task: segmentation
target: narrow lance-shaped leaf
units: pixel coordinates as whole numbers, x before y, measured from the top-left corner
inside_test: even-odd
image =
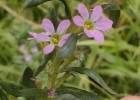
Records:
[[[67,17],[71,20],[72,20],[73,8],[72,4],[72,0],[59,0],[62,1],[65,6],[65,10]]]
[[[43,60],[35,72],[33,76],[35,78],[40,72],[44,70],[48,62],[53,56],[53,52],[47,55],[44,55],[44,59]]]
[[[33,78],[33,72],[31,68],[29,67],[27,67],[24,72],[22,77],[22,81],[21,84],[26,87],[29,88],[35,88],[36,86],[34,81],[30,79]]]
[[[105,4],[102,5],[103,10],[120,10],[119,4],[118,6],[116,3],[112,2],[111,3]]]
[[[117,24],[119,20],[120,16],[120,10],[112,10],[114,11],[110,11],[109,17],[113,22],[112,28],[113,27],[114,28]]]
[[[115,27],[117,24],[120,17],[120,9],[119,5],[115,4],[117,3],[111,2],[112,3],[104,4],[102,6],[103,10],[107,11],[106,10],[109,12],[109,18],[113,21],[113,25],[111,26]]]
[[[62,58],[66,58],[69,57],[72,53],[73,55],[73,53],[75,49],[78,37],[79,36],[75,34],[71,34],[67,41],[66,42],[59,50],[56,55],[58,55],[56,56]]]
[[[28,8],[36,6],[48,1],[51,1],[49,0],[26,0],[24,5],[23,8]]]
[[[70,94],[63,94],[58,96],[57,96],[53,99],[56,100],[83,100],[78,98],[77,98],[74,96]]]
[[[21,92],[19,91],[21,90],[25,88],[26,87],[24,87],[20,85],[15,85],[15,84],[2,81],[0,81],[0,86],[8,93],[12,95],[17,97],[22,96]]]
[[[0,85],[2,88],[3,89],[8,93],[16,97],[21,97],[34,98],[32,97],[37,98],[46,98],[47,97],[48,89],[44,88],[46,89],[40,89],[34,88],[28,89],[20,85],[17,85],[15,84],[2,81],[0,81]]]
[[[0,99],[3,100],[9,100],[3,91],[0,89]]]
[[[56,29],[58,26],[57,16],[54,8],[52,8],[50,12],[50,19],[54,26],[55,30],[58,30]]]
[[[77,88],[71,87],[65,87],[61,88],[58,88],[56,91],[57,95],[60,96],[64,95],[65,94],[70,94],[74,96],[79,99],[84,100],[100,100],[99,96],[98,96],[94,93],[83,90]],[[70,100],[68,98],[65,100]]]
[[[31,68],[29,67],[27,67],[24,72],[22,78],[21,84],[26,87],[29,88],[36,88],[35,82],[32,80],[30,79],[33,78],[33,72]],[[35,100],[37,99],[33,97],[31,98],[26,98],[26,100]]]
[[[117,93],[110,89],[99,75],[92,70],[82,67],[71,67],[73,68],[69,68],[62,70],[62,72],[73,71],[78,73],[87,75],[88,76],[94,80],[99,84],[110,93],[113,94],[117,94]]]

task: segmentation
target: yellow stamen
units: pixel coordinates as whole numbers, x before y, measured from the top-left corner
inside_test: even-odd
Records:
[[[92,22],[88,20],[89,21],[85,21],[84,26],[86,28],[89,30],[93,30],[94,28],[94,26]]]
[[[56,45],[58,44],[60,40],[60,36],[56,34],[54,34],[51,38],[51,42]]]

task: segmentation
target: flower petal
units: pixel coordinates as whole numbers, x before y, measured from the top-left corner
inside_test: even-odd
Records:
[[[36,37],[37,33],[33,32],[29,32],[29,34],[33,37],[31,37],[26,40],[34,40]]]
[[[84,29],[85,33],[88,37],[93,38],[98,42],[103,43],[104,41],[104,36],[100,31],[96,30],[91,31],[91,30]]]
[[[32,57],[30,54],[26,54],[24,55],[24,59],[26,62],[30,62]]]
[[[78,12],[80,13],[84,20],[90,19],[89,18],[89,13],[87,7],[83,4],[79,4],[78,7]]]
[[[37,34],[38,33],[32,32],[29,31],[29,34],[33,37],[35,37]]]
[[[78,16],[74,16],[73,18],[73,22],[78,26],[84,26],[84,19],[82,17]]]
[[[91,30],[89,30],[85,28],[84,27],[84,31],[88,38],[89,36],[90,38],[93,37]]]
[[[92,12],[91,17],[90,19],[95,22],[96,21],[99,19],[102,14],[103,10],[101,6],[95,6]]]
[[[19,48],[19,51],[24,54],[28,51],[26,51],[26,46],[25,45],[21,45]]]
[[[43,50],[45,54],[49,54],[50,53],[54,50],[55,46],[52,44],[48,44]]]
[[[53,24],[50,20],[45,18],[45,19],[42,20],[42,25],[46,31],[50,34],[53,34],[55,32]]]
[[[41,42],[50,41],[50,37],[49,37],[45,34],[37,34],[36,39],[37,41]]]
[[[59,34],[61,34],[65,31],[67,30],[70,25],[70,21],[68,20],[65,20],[61,21],[61,22],[58,27],[56,32]]]
[[[102,18],[98,20],[95,25],[95,29],[98,30],[104,31],[108,31],[109,28],[111,28],[113,23],[110,19],[106,18]]]
[[[59,40],[58,46],[62,47],[67,40],[68,38],[71,34],[71,33],[67,34],[66,34],[62,36],[60,42]]]
[[[93,37],[97,42],[103,43],[104,41],[104,36],[101,32],[97,30],[94,30],[92,31]]]

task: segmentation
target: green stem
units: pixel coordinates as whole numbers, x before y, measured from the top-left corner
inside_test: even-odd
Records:
[[[70,58],[63,62],[63,63],[60,67],[60,71],[62,69],[71,63],[71,62],[75,60],[75,58],[76,57],[72,56]]]
[[[60,85],[72,74],[68,73],[65,73],[61,79],[59,80],[55,86],[56,88],[60,87]]]
[[[52,67],[54,68],[53,73],[51,79],[51,89],[54,88],[55,88],[55,83],[58,73],[60,65],[60,64],[62,60],[61,58],[57,58],[57,56],[54,60]]]

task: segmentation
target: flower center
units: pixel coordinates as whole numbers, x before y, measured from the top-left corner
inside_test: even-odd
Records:
[[[56,45],[58,44],[60,40],[60,36],[56,34],[54,34],[53,36],[52,34],[51,41],[52,43]]]
[[[88,20],[89,21],[85,21],[84,23],[84,27],[88,29],[89,30],[93,30],[94,26],[92,22]]]

